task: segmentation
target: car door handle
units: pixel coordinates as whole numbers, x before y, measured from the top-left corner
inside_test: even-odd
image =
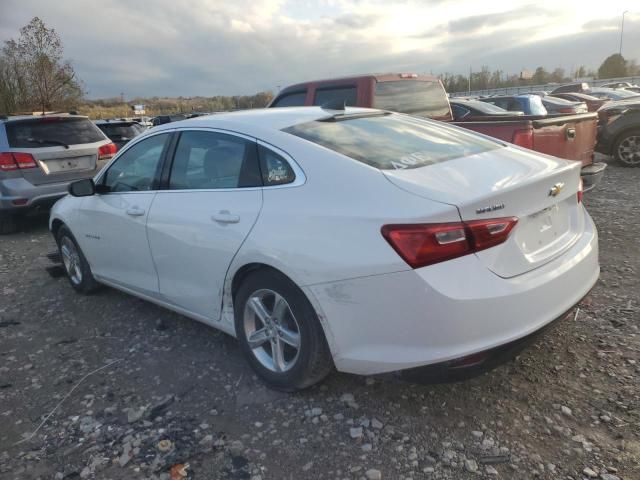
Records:
[[[224,210],[212,215],[211,219],[216,222],[221,223],[238,223],[240,220],[240,216],[232,214],[228,211]]]
[[[126,213],[131,216],[141,216],[145,214],[145,210],[140,208],[136,206],[135,206],[127,209],[126,208]]]

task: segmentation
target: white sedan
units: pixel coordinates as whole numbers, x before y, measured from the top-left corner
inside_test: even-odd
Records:
[[[546,156],[434,121],[370,109],[328,110],[316,107],[235,112],[172,123],[151,129],[125,146],[94,180],[77,181],[51,211],[50,223],[72,287],[85,294],[104,283],[235,335],[250,365],[271,387],[290,391],[310,386],[325,377],[332,369],[359,374],[428,371],[429,366],[451,371],[492,363],[493,353],[508,350],[569,311],[592,288],[599,275],[597,232],[581,201],[580,164]]]

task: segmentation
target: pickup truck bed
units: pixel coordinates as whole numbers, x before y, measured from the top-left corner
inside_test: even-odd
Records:
[[[461,127],[546,154],[566,159],[580,161],[583,166],[582,175],[586,191],[596,185],[603,175],[606,167],[605,163],[594,163],[593,159],[595,146],[593,141],[597,133],[597,114],[593,113],[585,114],[545,116],[513,116],[498,120],[493,117],[475,118],[471,122],[460,121],[452,123]]]

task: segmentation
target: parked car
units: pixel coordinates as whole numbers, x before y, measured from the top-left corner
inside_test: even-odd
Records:
[[[0,116],[0,233],[11,233],[16,230],[18,217],[37,210],[50,207],[54,202],[67,193],[68,186],[71,181],[94,176],[99,170],[116,152],[116,147],[86,116],[62,114],[48,115]]]
[[[515,115],[522,115],[522,112],[510,112],[494,105],[473,99],[471,100],[456,99],[449,99],[454,121],[471,120],[480,119],[484,117],[512,117]]]
[[[567,93],[558,93],[551,95],[554,97],[572,101],[583,102],[587,105],[588,112],[595,112],[603,105],[607,102],[607,99],[602,99],[585,93],[573,92]]]
[[[640,94],[640,87],[628,87],[624,89],[624,90],[636,93],[636,94]]]
[[[204,117],[151,129],[126,146],[94,180],[77,181],[51,211],[50,224],[72,287],[83,294],[104,283],[186,315],[236,336],[242,352],[259,377],[273,388],[290,391],[305,388],[323,379],[332,369],[361,375],[397,371],[412,377],[435,370],[469,374],[520,347],[553,321],[564,317],[590,290],[599,277],[597,232],[581,201],[579,164],[522,149],[435,121],[390,112],[353,108],[334,110],[311,108],[254,110]]]
[[[598,88],[594,88],[589,91],[589,94],[598,98],[615,101],[622,100],[630,98],[639,96],[638,93],[626,90],[620,89]]]
[[[540,96],[533,94],[524,94],[520,95],[495,96],[487,97],[482,97],[477,100],[488,103],[499,107],[509,111],[520,112],[524,113],[526,115],[534,115],[543,116],[548,114]]]
[[[549,114],[579,114],[588,112],[588,108],[586,103],[581,101],[572,101],[552,96],[545,96],[540,99]]]
[[[99,120],[94,122],[107,137],[116,145],[118,149],[122,148],[127,142],[144,132],[147,129],[134,120]]]
[[[598,141],[595,149],[601,153],[614,156],[618,161],[627,166],[640,167],[640,95],[635,98],[608,103],[598,111],[600,122]]]
[[[151,122],[153,126],[163,125],[164,124],[182,120],[186,119],[186,116],[181,114],[176,114],[174,115],[160,115],[152,118]]]
[[[629,82],[610,82],[612,83],[607,83],[599,86],[602,88],[623,89],[625,89],[631,87],[637,87],[637,85],[632,84]]]
[[[286,87],[274,98],[269,107],[313,105],[353,105],[361,107],[372,107],[430,118],[447,122],[453,122],[449,99],[439,78],[411,73],[364,75],[306,82]],[[514,115],[510,118],[502,117],[498,120],[489,118],[471,120],[463,119],[455,124],[461,127],[488,135],[492,137],[543,153],[581,162],[583,166],[582,173],[585,189],[593,188],[603,176],[607,164],[593,161],[597,129],[597,114],[587,114],[556,117]]]
[[[559,93],[577,92],[580,93],[589,93],[590,87],[588,83],[584,82],[580,82],[576,83],[566,84],[556,88],[549,93],[552,95]]]

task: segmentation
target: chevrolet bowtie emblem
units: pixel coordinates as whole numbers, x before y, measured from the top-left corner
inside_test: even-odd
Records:
[[[556,197],[561,191],[564,187],[565,184],[563,182],[559,182],[554,185],[549,191],[549,196]]]

